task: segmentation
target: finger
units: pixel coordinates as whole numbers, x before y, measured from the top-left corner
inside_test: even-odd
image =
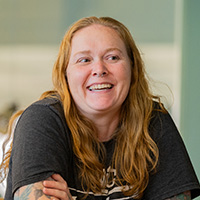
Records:
[[[51,177],[51,179],[46,179],[48,180],[43,181],[44,191],[44,193],[48,195],[57,197],[58,198],[63,200],[68,199],[72,200],[72,197],[69,190],[67,183],[59,174],[53,174]]]
[[[65,184],[67,187],[67,184],[65,180],[58,174],[53,174],[52,176],[42,182],[44,183],[43,186],[45,183],[45,186],[51,187],[55,186],[52,184],[55,182],[57,182],[61,184]]]
[[[60,182],[64,182],[66,181],[62,178],[63,177],[58,174],[53,174],[51,177],[55,180]]]
[[[67,191],[68,189],[67,183],[64,181],[65,182],[51,181],[46,180],[44,181],[43,182],[43,186],[46,188],[53,188],[58,190]]]
[[[52,197],[54,200],[54,198],[58,199],[57,198],[61,200],[72,200],[72,197],[70,193],[68,192],[55,189],[44,188],[43,191],[43,193],[47,195]]]
[[[45,188],[49,188],[54,189],[52,188],[56,189],[61,190],[66,190],[67,189],[65,185],[63,184],[65,183],[61,183],[56,181],[51,181],[45,180],[44,182],[43,180],[43,185]]]

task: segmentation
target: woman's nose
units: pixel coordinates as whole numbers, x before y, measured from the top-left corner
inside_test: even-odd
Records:
[[[99,61],[95,63],[94,63],[92,71],[92,74],[93,76],[102,77],[108,74],[108,70],[104,62],[103,61]]]

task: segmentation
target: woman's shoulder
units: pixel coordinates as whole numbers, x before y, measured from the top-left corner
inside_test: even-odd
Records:
[[[37,138],[48,137],[54,138],[56,142],[56,138],[62,138],[63,142],[66,138],[68,141],[68,136],[70,132],[67,125],[61,102],[57,99],[51,98],[47,98],[35,102],[25,109],[24,111],[19,118],[17,122],[15,127],[15,131],[14,135],[18,136],[19,137],[23,137],[26,135],[27,138],[33,137]]]
[[[33,114],[37,113],[35,114],[39,115],[38,114],[44,115],[55,114],[61,117],[64,117],[64,113],[61,101],[57,98],[52,97],[48,97],[41,100],[39,100],[33,103],[25,109],[23,114],[31,112]]]
[[[61,102],[58,98],[54,97],[48,97],[43,99],[42,99],[35,102],[30,105],[31,106],[44,106],[51,107],[60,108],[62,107],[62,103]]]
[[[31,127],[35,125],[36,126],[38,127],[40,124],[40,128],[42,126],[48,125],[49,126],[55,125],[58,126],[66,126],[66,122],[64,113],[63,109],[62,104],[59,99],[53,98],[44,98],[46,99],[39,100],[33,103],[25,109],[19,117],[17,121],[16,126],[26,126],[26,127],[30,125]]]
[[[177,135],[177,132],[179,135],[179,132],[173,119],[171,115],[168,111],[164,106],[164,105],[157,102],[154,102],[154,104],[150,121],[149,125],[149,129],[152,135],[152,136],[157,137],[161,137],[165,135]]]
[[[154,101],[153,103],[153,107],[151,117],[151,121],[149,122],[154,123],[159,123],[159,124],[165,121],[166,121],[170,120],[171,122],[171,116],[168,111],[165,107],[164,104],[157,102]]]

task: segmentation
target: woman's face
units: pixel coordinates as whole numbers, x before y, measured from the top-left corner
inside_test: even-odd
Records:
[[[72,40],[71,53],[66,73],[70,91],[74,101],[79,111],[87,117],[92,118],[96,114],[104,114],[110,112],[119,113],[122,104],[127,96],[129,90],[131,79],[131,65],[124,43],[114,29],[100,25],[92,25],[76,32]]]

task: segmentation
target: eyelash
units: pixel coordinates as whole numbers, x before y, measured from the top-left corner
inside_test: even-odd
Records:
[[[110,55],[112,56],[108,56],[107,59],[107,60],[112,60],[113,61],[121,59],[118,57],[120,56],[114,55]],[[110,59],[110,58],[111,58],[112,59]],[[114,58],[114,59],[113,60],[113,58]]]
[[[90,59],[88,58],[81,58],[77,60],[77,63],[85,63],[90,61]]]
[[[117,55],[109,55],[105,57],[106,59],[107,60],[113,62],[117,61],[121,58]],[[84,56],[83,58],[79,58],[76,63],[87,63],[91,61],[91,59],[86,57],[86,59]]]

